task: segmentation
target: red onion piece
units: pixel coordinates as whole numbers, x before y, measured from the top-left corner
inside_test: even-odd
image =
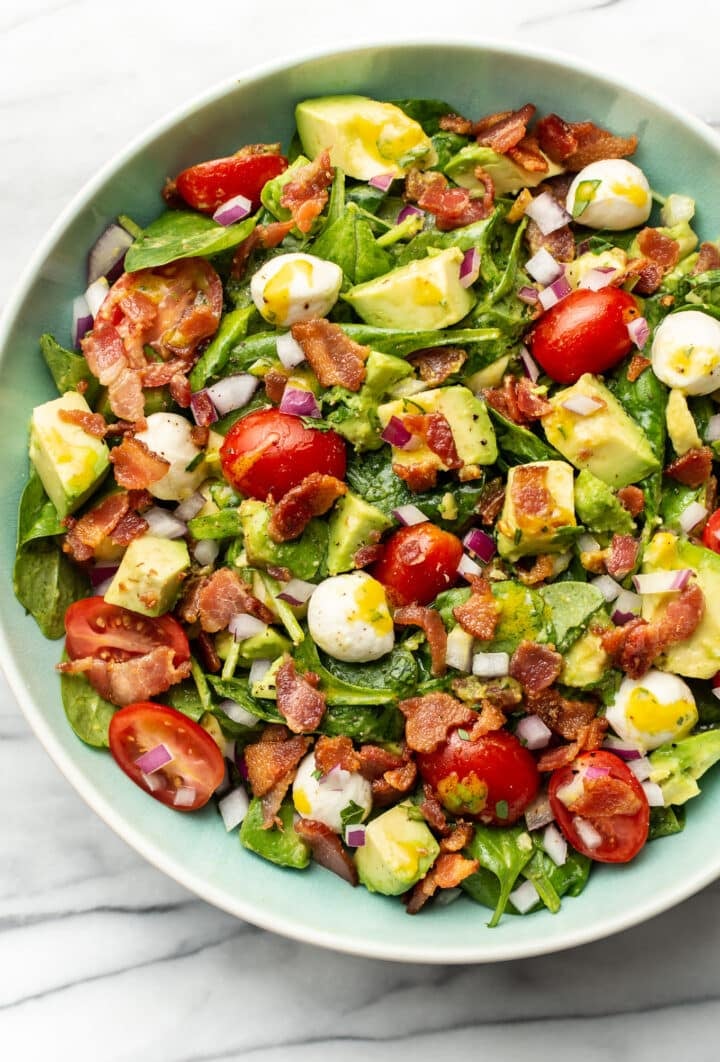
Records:
[[[563,275],[539,293],[539,300],[544,309],[547,310],[570,294],[572,290],[569,282],[565,276]]]
[[[675,570],[666,570],[636,575],[633,576],[633,583],[639,594],[650,594],[676,592],[685,589],[689,580],[694,573],[690,568]]]
[[[465,552],[457,566],[456,570],[459,574],[468,579],[472,576],[479,576],[483,574],[483,569],[473,560]]]
[[[305,360],[305,354],[303,349],[300,345],[293,337],[291,333],[287,332],[277,337],[276,344],[276,349],[278,357],[281,363],[285,368],[290,369],[294,368]]]
[[[609,768],[605,766],[591,765],[586,768],[584,773],[587,778],[592,779],[596,779],[608,776],[610,772]]]
[[[519,354],[527,376],[530,378],[531,382],[536,383],[540,375],[540,369],[530,353],[525,346],[521,346]]]
[[[478,278],[480,271],[480,254],[477,248],[473,247],[466,251],[460,266],[459,277],[461,286],[466,288],[472,286]]]
[[[183,521],[186,522],[198,515],[201,510],[204,506],[206,500],[198,490],[178,504],[174,511],[174,516]]]
[[[548,235],[565,226],[572,220],[571,216],[554,198],[549,192],[544,192],[538,196],[533,198],[525,209],[525,214],[535,222],[543,235]]]
[[[496,551],[496,545],[492,537],[485,532],[477,528],[473,528],[463,537],[463,543],[468,550],[473,553],[486,563],[492,559]]]
[[[645,755],[628,762],[628,767],[638,780],[642,782],[649,778],[652,770],[652,766],[650,761]]]
[[[503,677],[507,675],[509,671],[509,654],[505,652],[478,652],[473,657],[472,673],[477,676],[486,678]]]
[[[606,602],[611,602],[617,599],[623,588],[613,579],[608,575],[600,575],[590,581],[602,594]]]
[[[312,583],[298,578],[293,578],[284,585],[281,592],[277,594],[278,598],[296,606],[302,605],[308,601],[317,588],[317,584]]]
[[[581,289],[585,289],[595,291],[600,290],[610,285],[617,270],[612,267],[600,267],[589,271],[583,278],[577,286]]]
[[[345,830],[345,843],[351,847],[361,847],[365,845],[365,834],[366,828],[364,824],[358,824],[347,826]]]
[[[615,603],[615,609],[612,614],[612,620],[617,625],[623,625],[640,614],[642,603],[640,596],[630,591],[623,590],[618,596]]]
[[[315,396],[312,391],[296,388],[289,385],[285,387],[279,409],[283,413],[314,418],[319,418],[321,414],[319,405]]]
[[[239,613],[232,617],[228,624],[228,629],[236,641],[242,641],[249,638],[263,633],[267,628],[267,624],[254,617],[244,613]]]
[[[239,194],[219,206],[212,215],[214,221],[223,226],[229,226],[247,217],[252,211],[252,201],[243,195]]]
[[[531,910],[540,899],[539,893],[532,881],[526,880],[525,882],[509,894],[509,900],[521,915],[526,913]]]
[[[564,274],[564,266],[558,262],[545,248],[541,248],[526,263],[525,268],[527,273],[540,284],[547,285],[551,284]]]
[[[109,285],[105,277],[100,277],[89,285],[84,295],[88,308],[94,320],[109,291]]]
[[[87,285],[91,285],[100,278],[106,277],[120,266],[120,274],[125,254],[133,242],[133,237],[117,223],[113,222],[104,231],[96,241],[88,254],[87,267]],[[113,280],[118,278],[114,275]]]
[[[636,760],[642,757],[642,753],[639,747],[630,742],[611,735],[606,737],[602,747],[612,752],[620,758],[626,761]]]
[[[709,418],[705,437],[708,442],[712,442],[720,440],[720,414],[716,414]]]
[[[408,204],[400,210],[397,216],[397,223],[400,224],[409,217],[418,216],[423,217],[425,216],[425,212],[416,206]]]
[[[566,840],[554,824],[549,824],[545,829],[543,836],[543,846],[545,851],[557,866],[563,866],[567,860],[568,845]]]
[[[528,806],[525,810],[524,815],[526,825],[529,831],[535,830],[545,826],[554,820],[554,816],[547,793],[541,792],[535,798]]]
[[[226,829],[229,832],[241,824],[249,808],[249,798],[243,786],[238,786],[222,798],[218,803],[218,807]]]
[[[160,743],[144,753],[134,761],[136,766],[145,774],[150,775],[159,770],[168,763],[172,761],[173,757],[169,750],[164,744]]]
[[[253,396],[259,385],[259,380],[246,372],[229,376],[213,384],[207,388],[207,392],[217,412],[221,416],[245,406]]]
[[[119,565],[97,565],[89,569],[88,576],[93,587],[97,587],[112,579]]]
[[[150,535],[170,540],[182,538],[187,532],[187,525],[172,513],[158,506],[155,506],[143,513],[143,518],[147,521]]]
[[[604,407],[604,403],[586,395],[576,394],[561,403],[564,408],[580,416],[586,416],[591,415]]]
[[[517,737],[526,748],[533,750],[544,748],[548,745],[553,733],[538,716],[531,714],[523,717],[518,724],[515,732]]]
[[[195,422],[198,426],[208,426],[218,420],[218,413],[206,388],[191,395],[190,406]]]
[[[401,419],[393,415],[381,433],[381,438],[392,446],[399,448],[403,448],[412,440],[412,433],[405,426]]]
[[[386,173],[384,174],[379,174],[369,179],[368,185],[382,192],[387,192],[395,178],[393,173]]]
[[[638,317],[627,323],[627,331],[634,344],[642,351],[649,337],[650,333],[649,325],[644,317]]]
[[[173,801],[173,806],[178,807],[191,807],[195,800],[197,795],[196,789],[194,787],[186,786],[180,786],[176,792]]]
[[[688,533],[708,516],[708,509],[697,501],[689,504],[681,513],[679,519],[679,525],[683,532]]]
[[[641,783],[650,807],[664,807],[665,803],[663,793],[661,787],[656,783],[647,780]]]
[[[593,850],[598,847],[602,842],[602,835],[594,828],[590,822],[578,816],[574,816],[572,823],[578,835],[583,843],[588,849]]]
[[[219,702],[218,708],[234,722],[241,726],[251,727],[257,724],[258,720],[256,717],[241,705],[230,699],[226,699]],[[252,662],[257,664],[257,661]]]
[[[428,518],[418,507],[412,504],[401,506],[392,511],[392,514],[397,521],[404,526],[411,526],[422,523],[427,522]]]
[[[71,334],[73,347],[78,348],[82,339],[93,326],[93,317],[91,313],[85,297],[81,295],[76,297],[73,301],[72,326]]]
[[[534,287],[523,285],[517,292],[517,297],[526,304],[533,305],[537,303],[539,294],[538,290]]]

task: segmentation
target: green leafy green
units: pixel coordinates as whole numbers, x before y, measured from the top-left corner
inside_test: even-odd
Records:
[[[654,840],[681,832],[685,828],[686,814],[684,806],[652,807],[650,811],[650,824],[648,840]]]
[[[275,826],[270,829],[263,829],[263,810],[262,801],[258,798],[254,798],[242,823],[239,836],[241,844],[249,850],[278,865],[301,869],[306,868],[310,860],[310,849],[308,844],[297,835],[294,826],[294,807],[290,798],[284,801],[279,811],[282,828]]]
[[[521,872],[533,855],[534,848],[529,834],[520,826],[504,828],[477,825],[467,850],[468,856],[481,862],[479,870],[464,881],[461,886],[476,901],[486,906],[494,907],[494,913],[488,925],[493,928],[498,924],[507,906],[510,894]]]
[[[160,700],[165,704],[176,709],[195,721],[200,719],[209,706],[201,696],[194,680],[190,679],[180,683],[176,684],[163,694]]]
[[[81,355],[62,347],[52,335],[46,333],[41,336],[39,342],[43,358],[52,376],[59,393],[63,394],[69,391],[78,391],[78,385],[85,386],[84,396],[89,404],[93,405],[100,388],[98,380],[91,372],[85,358]]]
[[[495,428],[498,448],[502,457],[508,465],[522,464],[530,462],[553,460],[562,460],[561,455],[551,446],[527,428],[516,424],[506,418],[491,406],[487,406]]]
[[[289,569],[294,576],[309,581],[322,570],[327,553],[328,533],[327,523],[317,518],[312,519],[298,539],[283,543],[276,543],[270,536],[268,530],[271,515],[269,505],[253,499],[245,499],[240,508],[240,520],[249,563],[253,567],[277,566]],[[234,512],[226,509],[222,515]]]
[[[665,461],[667,388],[651,371],[642,372],[634,382],[627,379],[628,365],[627,361],[607,383],[626,412],[638,422],[643,429],[656,456],[662,465]],[[658,471],[648,476],[639,485],[643,490],[645,497],[643,540],[647,540],[655,528],[654,520],[660,509],[662,497],[662,472]]]
[[[425,258],[429,251],[457,247],[464,251],[477,248],[481,256],[481,270],[483,266],[483,260],[486,255],[494,229],[505,213],[505,208],[499,206],[490,217],[447,232],[442,232],[433,228],[424,230],[403,247],[398,256],[398,265],[404,265],[414,260]],[[497,281],[499,272],[493,266],[492,279]]]
[[[500,606],[500,614],[494,638],[487,646],[487,650],[513,653],[522,640],[546,642],[550,639],[550,624],[548,611],[541,595],[536,591],[517,582],[508,580],[491,584],[493,596]]]
[[[236,246],[249,236],[256,224],[256,217],[250,217],[234,225],[222,226],[202,214],[191,211],[174,210],[166,212],[148,226],[129,248],[125,260],[125,267],[128,272],[159,266],[180,259],[197,256],[212,256]]]
[[[348,664],[325,657],[321,659],[317,648],[311,638],[306,638],[295,650],[293,655],[299,670],[315,672],[320,678],[320,689],[325,693],[328,706],[341,705],[361,706],[384,705],[409,695],[416,682],[417,666],[412,654],[400,647],[396,647],[388,656],[376,662],[363,665]]]
[[[433,98],[413,98],[409,99],[400,99],[389,101],[404,112],[408,117],[417,122],[428,136],[432,136],[440,131],[440,118],[455,112],[453,107],[444,101]]]
[[[558,652],[565,653],[587,628],[590,618],[604,606],[605,600],[598,588],[586,582],[565,581],[546,585],[538,591],[548,610],[551,629],[550,639],[554,644]]]
[[[107,747],[109,743],[108,733],[110,721],[117,707],[104,700],[93,688],[83,674],[61,673],[60,680],[62,702],[66,717],[75,734],[86,744],[96,747]]]
[[[377,277],[389,271],[392,267],[392,260],[387,252],[378,246],[371,227],[367,220],[361,217],[355,204],[351,203],[346,206],[343,215],[323,230],[313,245],[313,254],[335,263],[342,269],[346,280],[351,284],[359,284]]]
[[[246,336],[251,318],[256,312],[254,304],[235,309],[223,315],[218,331],[195,365],[189,377],[192,392],[200,390],[211,380],[221,375],[232,348]]]
[[[21,497],[18,516],[17,544],[19,549],[33,540],[60,535],[66,531],[53,504],[49,499],[35,470],[31,468],[29,477]]]
[[[345,827],[356,824],[361,822],[365,816],[365,808],[350,800],[348,804],[340,811],[341,826]]]
[[[327,709],[320,726],[321,732],[329,736],[346,736],[359,743],[384,743],[400,741],[404,732],[404,717],[395,704],[389,703],[384,706],[334,705]]]
[[[38,538],[28,542],[17,551],[13,573],[15,595],[26,611],[33,616],[45,637],[56,640],[64,635],[64,616],[67,609],[73,602],[89,595],[90,585],[87,576],[70,561],[54,539]]]
[[[248,679],[224,679],[214,675],[208,675],[207,679],[216,695],[224,699],[229,699],[234,701],[259,720],[275,723],[284,721],[283,717],[278,713],[271,701],[255,698],[249,693]],[[222,713],[218,713],[217,707],[213,707],[214,714],[220,714],[225,717],[220,719],[224,728],[228,722],[230,733],[235,728],[239,731],[243,731],[247,728],[235,723]]]

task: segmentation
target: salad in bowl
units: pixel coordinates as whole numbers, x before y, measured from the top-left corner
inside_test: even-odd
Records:
[[[713,693],[720,668],[720,522],[714,466],[720,429],[714,398],[720,387],[720,249],[693,232],[694,201],[679,188],[654,189],[633,159],[638,137],[526,106],[467,118],[442,100],[335,95],[302,100],[291,143],[252,143],[225,158],[199,159],[158,188],[158,217],[143,228],[125,214],[112,221],[88,255],[88,288],[68,309],[67,335],[41,335],[40,348],[59,395],[31,411],[29,476],[19,507],[15,594],[48,638],[65,638],[58,667],[64,714],[78,738],[109,753],[132,783],[175,815],[218,803],[218,823],[256,857],[301,871],[314,860],[352,885],[402,900],[411,915],[466,895],[501,917],[550,910],[584,889],[594,865],[643,860],[647,842],[679,832],[703,774],[720,759],[720,707]]]

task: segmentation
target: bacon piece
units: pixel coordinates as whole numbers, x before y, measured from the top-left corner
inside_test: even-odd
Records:
[[[548,234],[543,234],[535,221],[531,219],[524,233],[524,238],[532,255],[536,254],[540,249],[545,249],[558,261],[564,263],[571,262],[575,257],[576,250],[574,236],[569,226],[563,226]]]
[[[617,497],[623,507],[634,517],[643,512],[645,505],[645,498],[643,490],[636,486],[630,485],[617,491]]]
[[[282,829],[283,825],[279,813],[284,799],[292,784],[298,769],[293,768],[283,776],[261,800],[262,814],[262,828],[265,830],[277,827]]]
[[[703,242],[700,247],[698,258],[692,271],[694,275],[698,275],[707,271],[720,269],[720,252],[714,244],[707,242]]]
[[[535,136],[525,136],[519,143],[507,151],[508,157],[520,167],[532,173],[542,173],[547,172],[549,168],[547,160],[540,149],[538,141]]]
[[[641,254],[646,258],[656,263],[662,267],[664,272],[668,272],[677,264],[680,254],[680,246],[678,241],[654,228],[646,227],[639,232],[637,238],[637,244]]]
[[[534,128],[540,147],[551,160],[558,164],[562,163],[578,149],[578,142],[572,130],[571,125],[554,112],[540,119]]]
[[[657,624],[659,638],[665,649],[672,644],[686,640],[693,634],[702,619],[705,609],[705,599],[701,587],[696,583],[691,583],[678,596],[671,600]]]
[[[552,577],[555,573],[555,561],[553,555],[549,554],[540,554],[534,558],[530,567],[526,569],[516,564],[516,573],[518,578],[524,585],[532,587],[536,586]]]
[[[580,752],[580,748],[579,743],[575,742],[569,744],[565,744],[542,751],[537,761],[537,767],[540,772],[551,772],[571,764]]]
[[[295,222],[291,220],[286,222],[275,222],[265,225],[257,225],[247,238],[239,244],[234,253],[231,268],[231,275],[233,279],[243,279],[251,254],[259,247],[266,249],[274,248],[279,245],[295,226]]]
[[[512,498],[516,512],[545,519],[551,515],[554,504],[552,496],[547,487],[547,470],[545,466],[531,465],[517,467],[514,471],[512,483]]]
[[[432,386],[438,386],[442,384],[451,376],[460,371],[467,358],[466,352],[461,348],[449,346],[438,348],[426,348],[415,352],[406,359],[417,368],[421,380]]]
[[[254,796],[261,798],[270,792],[277,783],[298,766],[312,742],[308,737],[298,735],[290,736],[287,728],[281,725],[272,724],[265,728],[258,742],[249,744],[245,747],[244,754],[249,779]]]
[[[280,198],[280,205],[289,210],[298,229],[303,233],[309,232],[316,217],[321,213],[328,201],[328,189],[333,183],[334,171],[330,161],[329,149],[325,149],[312,162],[295,170],[291,179],[283,186]]]
[[[703,617],[705,606],[704,596],[700,587],[694,583],[688,586],[670,602],[660,617],[651,623],[639,618],[605,633],[602,637],[603,647],[616,665],[632,678],[640,678],[648,671],[656,657],[672,644],[686,640],[693,634]]]
[[[290,730],[295,733],[309,733],[316,730],[325,712],[326,704],[325,695],[316,688],[319,682],[318,676],[312,672],[307,672],[301,676],[297,674],[294,661],[287,655],[276,674],[277,700],[277,709],[285,719]]]
[[[552,407],[546,399],[537,393],[536,387],[528,377],[519,378],[509,374],[503,378],[502,388],[487,388],[482,392],[486,401],[503,416],[517,424],[524,425],[538,419],[552,411]]]
[[[630,260],[626,267],[626,280],[636,279],[632,288],[632,292],[643,295],[650,295],[656,292],[662,282],[663,274],[663,269],[661,265],[646,258],[638,258]]]
[[[128,511],[118,522],[114,529],[108,534],[108,538],[113,544],[121,546],[126,546],[145,533],[148,529],[148,522],[136,512]]]
[[[408,431],[422,439],[428,447],[440,460],[447,470],[461,468],[463,463],[458,455],[453,434],[447,418],[441,413],[404,414],[401,419]]]
[[[394,625],[403,626],[415,625],[421,628],[425,633],[430,651],[432,674],[439,677],[445,674],[447,667],[446,659],[447,643],[447,634],[440,614],[432,609],[414,604],[396,609],[393,617]]]
[[[665,474],[686,486],[694,488],[700,487],[708,481],[712,472],[713,453],[710,447],[704,446],[699,448],[692,448],[665,468]]]
[[[620,535],[614,534],[605,561],[607,572],[614,578],[620,580],[629,574],[636,566],[640,550],[640,542],[628,534]]]
[[[633,815],[642,807],[642,801],[626,782],[609,776],[594,778],[585,776],[582,791],[567,806],[571,813],[586,817],[601,818],[617,815]]]
[[[576,149],[562,160],[566,168],[572,172],[578,172],[593,162],[611,158],[623,158],[634,153],[639,142],[635,135],[626,138],[617,136],[599,127],[590,121],[569,123],[572,134],[577,143]]]
[[[458,853],[452,852],[441,852],[433,866],[422,880],[416,884],[407,896],[406,903],[407,914],[417,914],[438,889],[447,889],[456,888],[464,880],[479,869],[480,864],[477,859],[468,859]]]
[[[536,691],[527,690],[526,695],[526,706],[529,713],[536,714],[555,733],[569,740],[577,740],[583,729],[588,726],[597,714],[597,705],[592,702],[565,699],[555,688],[540,688]]]
[[[527,104],[520,109],[499,115],[490,116],[476,123],[475,130],[477,142],[482,145],[490,147],[499,154],[507,154],[510,149],[514,148],[525,138],[528,124],[534,115],[536,110],[535,105]]]
[[[323,735],[318,738],[314,748],[314,752],[316,767],[324,776],[336,767],[351,773],[359,771],[361,762],[359,753],[355,750],[351,739],[345,735],[330,737]]]
[[[274,618],[269,609],[253,595],[235,572],[226,567],[217,570],[207,579],[199,589],[196,601],[198,611],[197,616],[203,630],[212,633],[226,629],[233,616],[242,613],[250,614],[265,623],[272,623]]]
[[[174,377],[187,368],[187,360],[183,358],[175,358],[165,362],[153,362],[142,367],[138,370],[144,387],[161,387],[170,384]]]
[[[493,526],[502,511],[505,497],[505,486],[500,478],[489,481],[484,487],[477,503],[476,508],[481,521],[485,526]]]
[[[650,359],[638,354],[632,356],[627,372],[627,378],[629,382],[635,382],[651,364]]]
[[[148,653],[123,661],[107,660],[96,657],[86,657],[62,663],[57,667],[60,671],[73,674],[84,673],[92,687],[106,700],[120,706],[147,699],[165,691],[173,685],[189,677],[191,670],[190,660],[175,663],[175,650],[166,646],[157,646]]]
[[[268,564],[266,568],[267,573],[273,578],[281,582],[289,582],[293,576],[289,568],[277,565]]]
[[[300,537],[312,519],[327,512],[338,498],[347,493],[347,485],[333,476],[315,472],[307,476],[298,484],[285,493],[281,499],[274,507],[268,525],[268,533],[271,539],[278,543],[290,541]]]
[[[302,348],[308,362],[323,387],[341,386],[356,393],[363,384],[366,375],[365,362],[371,349],[356,343],[338,325],[330,322],[323,318],[313,318],[292,325],[291,330],[292,335]]]
[[[329,828],[325,823],[312,819],[300,818],[295,824],[295,832],[309,844],[315,861],[340,877],[354,887],[358,884],[358,875],[354,862],[342,844],[338,835]]]
[[[509,711],[522,701],[521,687],[514,679],[504,678],[496,680],[486,680],[473,676],[453,679],[452,686],[453,692],[462,700],[472,704],[489,702],[502,711]]]
[[[372,792],[373,806],[377,808],[385,807],[398,801],[399,797],[406,794],[414,787],[417,776],[417,766],[412,760],[408,760],[399,767],[388,771],[380,778],[373,780],[371,784]]]
[[[494,185],[490,175],[478,167],[474,173],[484,186],[484,191],[481,196],[473,195],[470,189],[449,186],[448,180],[440,173],[435,171],[422,173],[412,169],[405,180],[405,198],[410,201],[415,201],[423,209],[435,216],[437,228],[442,231],[450,231],[488,217],[492,211],[494,198]]]
[[[222,663],[218,655],[213,641],[206,632],[200,631],[196,640],[199,650],[200,659],[203,666],[203,670],[214,674],[221,670]]]
[[[442,835],[449,835],[451,828],[448,823],[445,811],[441,804],[435,791],[429,783],[425,782],[423,785],[424,799],[419,806],[420,810],[428,824],[438,833]]]
[[[170,395],[177,404],[182,408],[189,408],[191,403],[192,393],[189,381],[186,375],[182,372],[178,372],[171,378],[169,386]]]
[[[483,698],[481,709],[469,732],[470,741],[475,741],[489,733],[499,730],[506,724],[507,720],[502,710],[490,699]]]
[[[142,440],[126,435],[121,443],[110,451],[110,460],[114,467],[116,481],[122,486],[131,489],[141,489],[149,487],[164,477],[170,468],[170,462],[152,451],[148,447]]]
[[[357,550],[353,557],[353,564],[356,569],[361,569],[365,568],[381,559],[385,551],[384,547],[380,542],[366,545]]]
[[[488,641],[493,639],[500,615],[500,607],[491,592],[489,584],[483,577],[473,576],[470,581],[472,590],[471,595],[466,602],[453,608],[453,615],[462,628],[476,639]]]
[[[69,528],[63,543],[63,551],[71,555],[77,562],[82,563],[92,558],[96,549],[111,533],[129,510],[129,495],[125,491],[110,495],[79,519],[68,518],[66,524]]]
[[[406,741],[410,749],[417,752],[431,752],[446,739],[450,731],[457,727],[471,726],[477,719],[477,714],[469,707],[447,694],[440,692],[433,692],[424,695],[401,701],[398,706],[406,719]]]
[[[440,845],[441,851],[448,852],[457,852],[468,846],[473,838],[474,828],[471,823],[459,821],[452,829],[449,835],[441,840]]]
[[[87,434],[99,439],[104,439],[108,431],[108,426],[103,415],[99,413],[93,413],[77,409],[60,409],[59,413],[59,417],[62,421],[79,427]]]
[[[473,122],[453,112],[440,117],[439,122],[439,128],[443,131],[452,132],[462,136],[470,136],[473,131]]]
[[[385,773],[402,767],[409,760],[407,755],[401,756],[377,745],[364,744],[359,751],[359,770],[363,777],[370,781],[381,778]]]
[[[535,695],[551,686],[559,677],[562,669],[563,657],[549,646],[526,640],[522,640],[512,655],[509,667],[509,675],[520,683],[527,694]]]
[[[263,378],[263,383],[266,395],[271,403],[278,404],[281,402],[287,382],[288,376],[284,373],[276,369],[272,368],[268,370]]]
[[[92,330],[81,342],[81,347],[91,372],[108,391],[108,399],[111,409],[117,417],[133,422],[142,419],[144,411],[144,399],[141,382],[137,373],[130,366],[123,341],[116,328],[112,325],[101,323]]]
[[[440,466],[436,459],[428,457],[425,461],[415,463],[411,465],[402,465],[393,461],[392,469],[395,474],[406,483],[410,490],[417,492],[423,492],[436,486],[437,480],[437,475]]]

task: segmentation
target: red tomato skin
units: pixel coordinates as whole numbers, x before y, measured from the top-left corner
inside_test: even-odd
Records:
[[[631,294],[620,289],[608,287],[596,291],[577,289],[541,315],[528,337],[528,344],[535,359],[552,379],[563,384],[572,384],[584,373],[602,373],[615,365],[631,351],[633,344],[627,331],[627,323],[639,315],[638,304]]]
[[[65,612],[66,650],[71,660],[103,654],[108,658],[119,661],[146,654],[155,647],[167,645],[174,649],[174,662],[176,666],[190,658],[190,649],[187,637],[181,625],[171,615],[149,618],[122,607],[106,603],[102,597],[96,596],[75,601]]]
[[[441,591],[452,588],[460,579],[457,568],[463,553],[462,543],[456,536],[428,522],[400,528],[385,543],[383,555],[369,570],[371,575],[387,588],[396,607],[414,603],[426,605],[433,601]]]
[[[177,710],[154,702],[135,702],[116,711],[112,717],[109,728],[109,741],[110,751],[117,764],[132,781],[155,799],[177,811],[193,811],[204,806],[222,781],[225,773],[224,758],[213,738],[199,725]],[[150,790],[144,780],[142,770],[134,763],[142,754],[161,743],[165,744],[174,757],[166,766],[153,773],[153,778],[167,785]],[[179,784],[190,786],[196,790],[196,798],[190,806],[175,806],[173,801],[174,794]]]
[[[205,213],[212,213],[224,203],[238,195],[243,195],[252,201],[252,209],[257,210],[260,204],[260,194],[265,184],[285,171],[289,163],[284,156],[276,154],[256,154],[243,157],[229,157],[203,162],[182,171],[176,178],[176,191],[192,208]]]
[[[515,736],[506,731],[495,731],[485,735],[474,742],[461,737],[458,730],[453,730],[446,742],[430,753],[417,754],[417,763],[422,779],[433,786],[445,808],[453,814],[475,819],[490,825],[509,825],[516,822],[537,794],[539,786],[539,775],[534,758]],[[500,813],[498,808],[503,802],[507,804],[507,815]],[[458,784],[463,788],[458,793]]]
[[[597,862],[616,863],[627,863],[635,857],[647,841],[649,828],[649,805],[642,786],[633,773],[619,757],[604,749],[583,753],[570,764],[553,772],[549,784],[549,800],[556,822],[567,841],[580,853]],[[641,801],[641,809],[634,815],[617,815],[598,818],[583,816],[604,837],[602,842],[597,848],[590,848],[581,840],[573,823],[576,813],[570,810],[557,795],[559,790],[572,781],[577,770],[582,771],[591,765],[608,769],[610,777],[624,782]]]
[[[702,537],[703,545],[716,553],[720,553],[720,509],[717,509],[708,519],[703,530]]]
[[[307,428],[299,417],[272,409],[257,410],[238,421],[230,428],[220,449],[221,464],[225,477],[231,485],[248,497],[264,500],[271,494],[275,502],[310,474],[316,472],[344,479],[346,468],[346,453],[344,441],[336,432]]]

